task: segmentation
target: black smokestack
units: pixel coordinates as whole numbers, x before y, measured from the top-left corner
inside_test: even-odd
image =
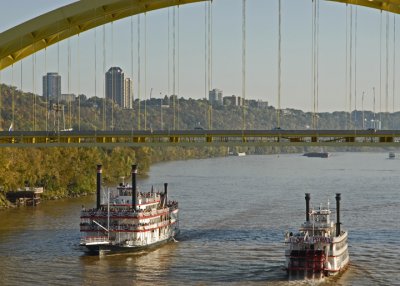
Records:
[[[306,222],[309,222],[310,220],[309,216],[310,210],[309,212],[310,208],[310,193],[305,193],[306,207]]]
[[[168,187],[168,183],[164,183],[164,197],[163,195],[164,204],[163,202],[164,207],[167,205],[168,201],[168,193],[167,191]]]
[[[132,176],[132,207],[135,211],[136,210],[137,202],[136,203],[137,195],[136,177],[137,171],[137,165],[135,164],[133,165],[132,166],[131,174]]]
[[[97,165],[97,183],[96,200],[96,204],[98,210],[100,207],[101,188],[102,172],[102,165],[98,164],[100,165]]]
[[[341,224],[340,219],[340,205],[341,195],[342,194],[338,193],[336,195],[336,208],[337,214],[336,231],[336,236],[339,236],[341,232],[340,225]]]

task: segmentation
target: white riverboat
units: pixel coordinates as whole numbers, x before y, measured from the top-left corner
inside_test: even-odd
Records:
[[[82,208],[81,213],[80,231],[82,235],[80,245],[84,247],[91,253],[102,255],[123,252],[131,252],[159,245],[172,240],[179,233],[178,202],[168,200],[167,182],[164,185],[164,192],[157,191],[152,188],[150,192],[138,192],[136,184],[137,165],[132,165],[132,185],[121,183],[115,190],[107,192],[108,196],[107,201],[101,204],[101,183],[102,167],[98,164],[97,173],[97,208],[89,209]]]
[[[310,194],[306,192],[306,220],[297,233],[290,232],[285,235],[285,242],[286,246],[285,253],[286,259],[285,266],[290,280],[299,279],[321,279],[325,277],[335,275],[346,269],[349,263],[348,244],[348,232],[341,230],[340,213],[340,203],[341,195],[336,193],[337,215],[337,220],[335,224],[330,218],[331,213],[328,202],[326,209],[321,206],[317,209],[310,210],[309,204],[310,198]]]

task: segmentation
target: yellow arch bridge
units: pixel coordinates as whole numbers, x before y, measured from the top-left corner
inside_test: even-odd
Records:
[[[134,15],[168,7],[192,3],[210,1],[208,0],[95,0],[80,0],[37,17],[10,29],[4,32],[0,33],[0,70],[5,68],[36,52],[46,48],[58,42],[83,32],[114,21]],[[328,0],[326,1],[338,2],[368,7],[400,14],[400,0]]]
[[[190,146],[194,147],[215,146],[273,146],[277,147],[292,146],[302,147],[307,146],[333,146],[337,147],[344,146],[360,147],[364,146],[377,147],[387,147],[400,146],[400,130],[369,130],[255,130],[186,130],[164,131],[67,131],[63,132],[45,131],[0,131],[0,147],[105,147],[128,146],[134,147],[149,146],[155,147],[170,146]]]

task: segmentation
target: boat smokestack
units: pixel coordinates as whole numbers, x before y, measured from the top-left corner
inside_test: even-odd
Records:
[[[137,202],[137,190],[136,181],[137,169],[137,165],[133,163],[131,172],[132,180],[132,207],[135,211],[136,210]]]
[[[340,226],[341,222],[340,221],[340,205],[341,195],[342,194],[338,193],[336,195],[336,210],[337,214],[336,231],[336,236],[340,236],[341,231]]]
[[[310,220],[309,214],[310,212],[310,193],[305,193],[306,207],[306,222],[309,222]]]
[[[167,196],[168,183],[164,183],[164,195]]]
[[[97,166],[97,181],[96,198],[96,206],[98,210],[100,207],[101,188],[102,172],[102,166],[103,165],[99,164]]]

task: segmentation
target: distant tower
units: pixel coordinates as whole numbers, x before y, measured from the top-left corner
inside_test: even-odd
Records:
[[[131,109],[133,108],[133,88],[132,81],[130,78],[126,78],[125,80],[124,87],[124,108]]]
[[[58,73],[54,72],[50,72],[43,76],[43,97],[48,101],[51,99],[60,99],[61,95],[61,77]]]
[[[106,94],[106,99],[109,99],[113,101],[119,105],[120,107],[124,107],[124,74],[121,68],[117,67],[112,67],[106,72],[105,76]]]
[[[209,102],[214,106],[218,106],[223,104],[223,91],[218,89],[214,89],[210,91],[209,92]]]

